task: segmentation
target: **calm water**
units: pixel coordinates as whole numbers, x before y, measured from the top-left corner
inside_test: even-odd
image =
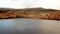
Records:
[[[60,34],[60,21],[52,20],[48,20],[36,19],[28,19],[24,18],[21,18],[17,19],[0,19],[0,34],[1,32],[4,33],[8,33],[6,32],[13,33],[18,33],[25,34],[23,33],[28,34],[38,34],[36,33],[45,34]]]

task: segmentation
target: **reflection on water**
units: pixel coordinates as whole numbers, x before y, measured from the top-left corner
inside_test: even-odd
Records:
[[[28,19],[24,18],[20,18],[18,19],[0,19],[0,32],[12,32],[25,33],[29,34],[30,32],[30,34],[33,33],[48,34],[50,33],[51,34],[59,34],[60,32],[60,21],[52,20],[48,20],[36,19]]]
[[[36,31],[36,25],[38,21],[34,22],[36,20],[32,19],[29,19],[22,18],[18,19],[4,19],[0,20],[0,32],[3,31],[1,32],[5,31],[3,32],[10,32],[12,31],[23,32],[21,33],[25,32],[26,34],[27,31],[32,32],[32,33]]]
[[[10,30],[13,31],[16,25],[14,24],[16,24],[14,20],[12,19],[5,19],[3,20],[4,19],[0,20],[0,32],[8,32],[9,31],[10,33]]]

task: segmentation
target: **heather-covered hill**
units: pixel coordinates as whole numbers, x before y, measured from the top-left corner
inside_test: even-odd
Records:
[[[60,18],[58,15],[60,15],[59,12],[60,14],[60,10],[50,9],[38,8],[27,8],[21,9],[17,9],[5,8],[0,8],[0,17],[1,19],[14,18],[18,18],[16,17],[23,18],[37,18],[40,19],[40,18],[44,19],[42,18],[46,19],[44,18],[49,19],[60,19]],[[59,18],[57,18],[58,16]],[[54,11],[55,11],[55,12],[54,13]],[[53,16],[52,17],[52,15],[53,15]],[[57,17],[56,18],[56,16],[57,16]]]

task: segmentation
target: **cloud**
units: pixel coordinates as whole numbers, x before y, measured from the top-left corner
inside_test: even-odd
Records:
[[[0,7],[4,7],[15,8],[25,8],[30,7],[28,8],[33,7],[40,7],[49,8],[56,9],[60,9],[60,3],[59,5],[60,1],[60,0],[0,0]]]

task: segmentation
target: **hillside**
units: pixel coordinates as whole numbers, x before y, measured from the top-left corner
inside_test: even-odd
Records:
[[[58,18],[54,16],[56,16],[60,15],[59,12],[60,14],[60,10],[49,9],[39,8],[27,8],[21,9],[17,9],[5,8],[0,8],[0,17],[1,19],[14,18],[18,18],[16,17],[23,18],[33,18],[42,19],[40,18],[45,19],[45,18],[48,19],[60,19],[60,17]],[[52,17],[52,15],[53,15],[53,16]]]

